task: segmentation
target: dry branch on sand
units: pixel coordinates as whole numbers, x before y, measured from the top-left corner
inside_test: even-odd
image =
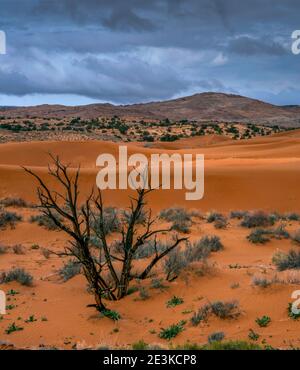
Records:
[[[23,169],[38,181],[38,196],[42,213],[56,225],[58,229],[65,232],[70,238],[70,244],[61,255],[70,256],[81,264],[83,273],[87,280],[96,302],[93,306],[102,312],[107,310],[102,298],[113,300],[119,300],[127,295],[130,281],[135,278],[146,279],[155,265],[188,238],[176,237],[168,243],[163,251],[157,248],[157,236],[171,229],[154,229],[156,218],[152,218],[151,210],[147,212],[147,216],[145,218],[145,198],[153,189],[137,189],[137,197],[131,198],[129,210],[121,221],[118,244],[118,253],[115,253],[115,244],[109,244],[107,238],[107,223],[105,217],[106,213],[101,192],[95,192],[93,188],[83,204],[79,204],[79,181],[80,171],[79,167],[75,172],[70,171],[69,166],[62,163],[58,157],[51,156],[54,166],[48,166],[48,172],[62,189],[60,193],[50,189],[46,182],[38,175],[28,168]],[[139,274],[133,274],[133,262],[136,254],[150,239],[154,244],[154,252],[146,268]],[[141,214],[144,219],[141,224]]]

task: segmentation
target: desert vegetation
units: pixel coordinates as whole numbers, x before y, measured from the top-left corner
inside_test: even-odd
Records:
[[[49,173],[62,187],[64,192],[60,193],[51,191],[47,185],[37,174],[26,168],[24,170],[37,179],[39,184],[38,195],[43,216],[37,220],[47,220],[70,237],[70,244],[61,255],[70,256],[81,266],[89,287],[95,298],[95,304],[91,305],[96,307],[100,312],[107,311],[104,299],[115,301],[124,298],[128,293],[130,282],[135,278],[141,280],[146,279],[156,264],[187,239],[176,236],[166,244],[164,250],[159,251],[157,247],[157,241],[160,234],[171,229],[153,229],[156,219],[152,218],[150,210],[145,217],[141,217],[145,211],[145,198],[151,190],[137,189],[137,197],[131,200],[130,211],[123,218],[117,218],[117,213],[111,209],[105,210],[101,192],[95,195],[93,189],[84,204],[80,205],[78,201],[78,183],[80,174],[79,168],[73,176],[67,165],[63,164],[59,158],[52,157],[54,164],[54,168],[49,167]],[[136,254],[150,240],[153,244],[152,259],[141,273],[133,274],[133,262]],[[115,255],[115,242],[111,246],[107,240],[107,234],[113,231],[119,231],[120,237],[117,242],[119,247]],[[60,271],[65,280],[74,274],[74,262],[69,263]],[[143,229],[138,231],[138,226],[142,223]],[[62,199],[62,204],[58,202]]]
[[[115,116],[109,117],[101,117],[90,119],[85,119],[81,117],[46,117],[44,118],[34,117],[27,119],[20,117],[0,116],[0,124],[1,138],[2,142],[8,141],[24,141],[36,139],[43,140],[53,139],[58,140],[70,138],[84,140],[100,139],[118,141],[136,141],[148,143],[150,145],[154,142],[173,142],[184,138],[199,137],[210,135],[215,135],[227,137],[236,140],[246,140],[260,136],[269,136],[275,133],[288,131],[294,128],[276,125],[272,126],[251,123],[247,124],[236,122],[201,122],[185,120],[185,119],[177,121],[168,119],[157,120],[131,120]]]

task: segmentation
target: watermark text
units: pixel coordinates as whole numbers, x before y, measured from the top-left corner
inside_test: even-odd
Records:
[[[6,54],[6,33],[4,31],[0,30],[0,55]]]

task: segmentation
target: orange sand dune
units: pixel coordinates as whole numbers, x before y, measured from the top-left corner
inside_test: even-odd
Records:
[[[138,291],[119,302],[108,302],[108,307],[121,313],[121,320],[115,323],[107,318],[100,318],[93,308],[87,308],[88,304],[94,303],[83,276],[77,276],[66,282],[60,279],[58,272],[67,260],[52,254],[48,259],[42,254],[43,247],[60,253],[69,240],[62,232],[50,231],[29,222],[30,216],[39,211],[30,209],[11,209],[23,216],[23,221],[13,229],[8,228],[1,231],[0,243],[9,246],[23,244],[24,254],[19,255],[10,251],[0,255],[0,273],[15,267],[25,268],[34,278],[34,287],[25,287],[14,283],[0,285],[0,289],[6,292],[12,288],[20,293],[10,299],[11,308],[0,322],[0,339],[16,346],[33,348],[51,346],[66,348],[96,346],[125,347],[140,340],[166,347],[171,344],[157,336],[161,328],[186,320],[185,330],[172,341],[173,345],[187,343],[205,344],[210,333],[223,330],[227,339],[249,340],[248,336],[250,328],[260,335],[258,344],[266,343],[279,348],[300,347],[299,331],[300,321],[291,320],[286,313],[293,291],[299,289],[299,284],[277,284],[265,289],[252,286],[251,282],[254,275],[272,278],[276,274],[275,267],[272,263],[272,256],[279,249],[285,252],[295,246],[290,239],[274,240],[264,245],[253,245],[247,239],[250,230],[241,227],[238,221],[230,220],[226,230],[216,230],[212,224],[200,219],[194,220],[189,237],[192,242],[206,235],[219,235],[225,249],[209,257],[210,271],[203,276],[197,266],[192,266],[172,283],[163,282],[168,287],[162,290],[151,288],[150,278],[141,283],[133,281],[132,285],[142,284],[149,292],[150,298],[144,301],[140,299]],[[137,152],[148,155],[159,152],[200,153],[205,155],[205,195],[203,199],[195,202],[185,201],[184,191],[162,190],[153,192],[147,202],[154,211],[177,204],[202,211],[216,210],[225,212],[235,209],[261,209],[285,212],[300,211],[300,130],[283,134],[237,142],[213,138],[184,140],[172,144],[156,143],[154,148],[144,148],[141,143],[131,143],[128,147],[129,154]],[[48,152],[59,155],[63,161],[75,168],[80,162],[81,168],[80,192],[83,199],[95,183],[97,170],[95,162],[100,153],[118,153],[118,143],[100,142],[41,142],[0,144],[0,198],[17,196],[31,201],[36,200],[35,192],[36,182],[19,166],[30,166],[54,188],[55,184],[47,174]],[[239,300],[242,315],[236,320],[221,320],[213,317],[196,327],[191,325],[190,318],[205,303],[217,300],[234,300]],[[127,207],[129,191],[105,191],[105,203],[121,207]],[[259,328],[254,320],[264,315],[271,316],[271,324],[266,328]],[[166,303],[173,295],[183,298],[184,303],[174,308],[167,308]],[[287,231],[294,233],[299,228],[299,222],[286,222]],[[4,332],[14,322],[24,330],[8,334]],[[161,264],[154,271],[158,277],[164,277]],[[33,315],[36,321],[28,322],[28,318]],[[279,278],[284,278],[284,273],[277,273]],[[140,262],[135,265],[137,269],[141,268]]]
[[[300,135],[299,130],[284,135],[280,134],[269,137],[237,142],[233,141],[210,145],[200,146],[196,149],[191,149],[185,140],[177,143],[178,150],[167,150],[167,153],[200,153],[205,155],[205,196],[201,201],[187,202],[184,196],[185,190],[170,190],[165,197],[165,190],[160,190],[153,193],[149,201],[154,209],[170,206],[174,203],[204,210],[215,209],[223,210],[260,208],[281,211],[300,210],[300,196],[299,192],[300,174]],[[49,156],[49,152],[59,156],[66,163],[70,163],[74,168],[80,163],[82,170],[82,185],[81,192],[83,197],[95,183],[97,170],[96,165],[96,157],[102,153],[111,153],[118,156],[118,143],[100,142],[44,142],[1,144],[0,149],[0,197],[19,195],[29,200],[35,200],[35,184],[30,177],[19,166],[34,167],[38,173],[46,173]],[[107,191],[107,202],[126,205],[128,191],[114,191],[112,196],[110,191]],[[166,152],[166,149],[141,147],[138,143],[128,145],[128,154],[137,152],[146,154]]]

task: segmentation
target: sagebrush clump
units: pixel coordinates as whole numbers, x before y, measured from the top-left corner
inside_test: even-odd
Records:
[[[244,227],[248,228],[265,227],[271,226],[274,224],[274,220],[272,217],[265,213],[261,211],[258,211],[253,213],[245,215],[241,223],[241,226]]]
[[[59,270],[59,275],[64,279],[62,280],[67,281],[69,280],[75,276],[81,273],[81,264],[76,261],[70,260]]]
[[[31,286],[33,281],[33,279],[32,275],[31,275],[23,269],[21,268],[15,268],[5,273],[4,273],[1,280],[2,283],[8,283],[13,281],[17,281],[18,282],[22,285],[27,286]]]
[[[281,271],[292,269],[300,269],[300,251],[290,250],[287,254],[282,252],[278,252],[273,255],[272,261],[280,272]]]
[[[15,228],[16,224],[21,221],[22,221],[22,216],[19,215],[14,212],[10,212],[5,210],[0,210],[0,227],[1,229],[5,229],[8,226],[12,227],[10,228]]]

